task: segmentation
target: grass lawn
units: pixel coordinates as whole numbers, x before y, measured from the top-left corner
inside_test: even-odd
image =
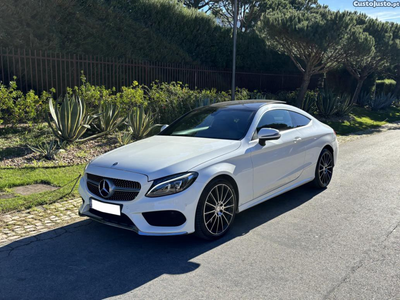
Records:
[[[398,121],[400,120],[400,107],[391,107],[387,109],[379,111],[371,111],[364,108],[356,107],[352,110],[350,115],[352,116],[351,121],[346,121],[342,122],[336,121],[323,121],[330,126],[335,130],[338,135],[344,135],[360,131],[362,131],[379,127],[387,123]]]
[[[5,199],[0,199],[0,213],[3,213],[15,210],[20,210],[30,208],[38,205],[49,204],[64,198],[73,198],[78,196],[78,183],[75,187],[71,194],[69,194],[75,182],[73,180],[83,173],[84,169],[84,165],[75,165],[77,166],[57,167],[41,167],[11,168],[0,168],[0,191],[8,193],[12,193],[12,187],[37,183],[46,183],[60,188],[56,190],[33,194],[26,196],[17,196],[13,198]]]

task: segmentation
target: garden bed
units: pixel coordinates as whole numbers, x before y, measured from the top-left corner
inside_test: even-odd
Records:
[[[68,146],[60,151],[53,160],[48,160],[39,154],[32,151],[28,146],[46,139],[50,134],[49,130],[47,125],[33,126],[28,126],[23,124],[13,128],[0,128],[5,131],[0,137],[0,167],[15,167],[19,168],[29,166],[67,166],[85,164],[94,158],[119,146],[115,134],[102,137],[94,140],[90,140],[84,143],[75,143]]]

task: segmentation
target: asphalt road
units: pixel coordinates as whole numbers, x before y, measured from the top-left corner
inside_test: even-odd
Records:
[[[199,240],[192,236],[170,237],[141,237],[128,231],[117,229],[86,220],[60,229],[12,243],[0,249],[0,299],[101,299],[105,298],[126,299],[343,299],[400,299],[400,129],[389,131],[343,144],[340,149],[339,160],[334,172],[334,178],[327,191],[317,192],[305,186],[237,215],[233,229],[221,240],[209,243]]]

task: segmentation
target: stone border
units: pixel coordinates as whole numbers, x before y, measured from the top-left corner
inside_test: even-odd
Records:
[[[80,198],[77,199],[69,200],[51,204],[35,207],[28,210],[8,213],[9,214],[0,215],[0,246],[3,246],[16,240],[48,231],[60,227],[76,222],[82,219],[78,214],[78,209],[82,202]]]

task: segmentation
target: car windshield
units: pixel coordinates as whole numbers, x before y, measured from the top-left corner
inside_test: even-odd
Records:
[[[245,136],[254,117],[255,111],[239,107],[241,106],[224,107],[211,106],[194,110],[183,116],[161,132],[160,135],[183,136],[220,139],[239,140]]]

